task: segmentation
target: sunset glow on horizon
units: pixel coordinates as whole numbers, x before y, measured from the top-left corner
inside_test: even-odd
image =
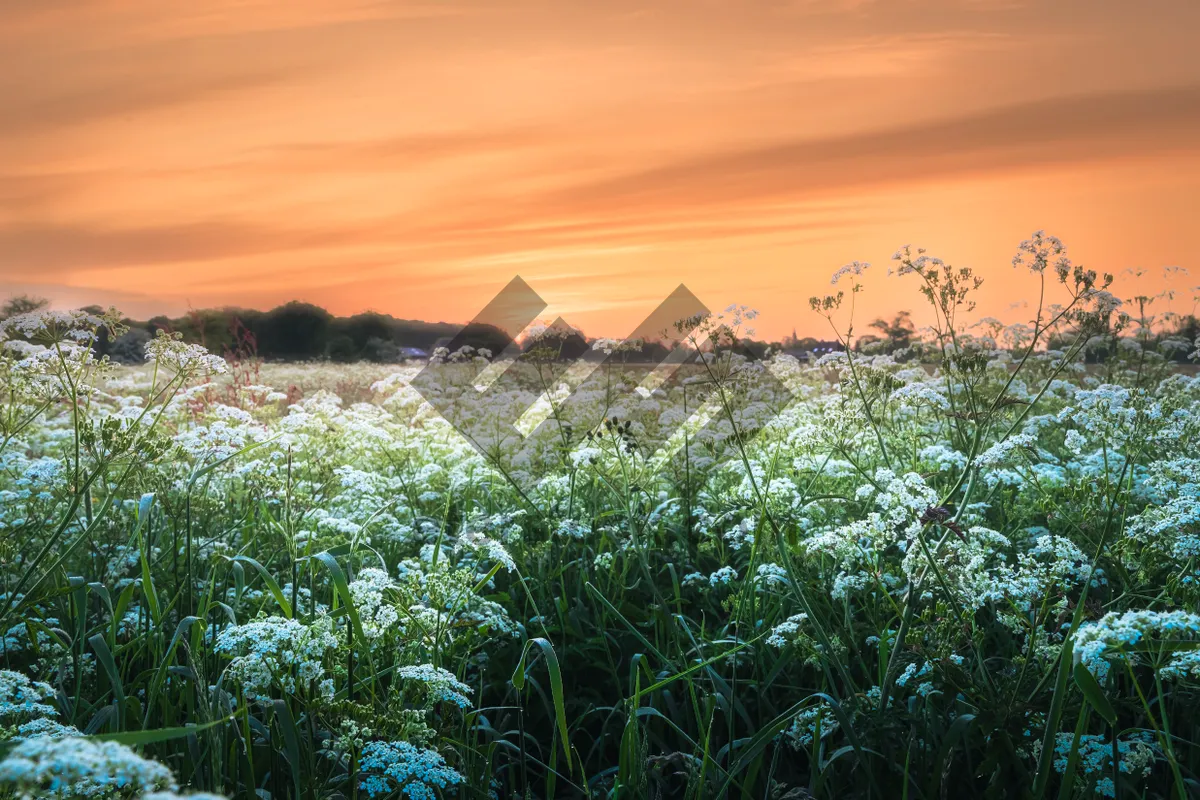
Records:
[[[21,0],[5,3],[0,35],[0,295],[32,292],[61,307],[111,303],[135,318],[212,306],[268,308],[297,298],[345,315],[371,309],[407,319],[465,322],[518,273],[567,321],[594,335],[623,335],[682,282],[713,310],[738,302],[760,310],[760,335],[827,334],[807,298],[830,291],[830,274],[849,260],[873,262],[857,309],[864,319],[923,306],[912,280],[885,275],[894,250],[909,243],[985,276],[987,290],[976,313],[1023,321],[1020,302],[1036,302],[1036,280],[1010,266],[1018,243],[1040,228],[1064,240],[1074,261],[1118,276],[1114,292],[1122,297],[1176,289],[1171,310],[1191,312],[1200,266],[1193,216],[1200,183],[1200,4],[995,0],[695,0],[691,2],[398,2],[215,0],[204,4],[111,0],[81,4]]]

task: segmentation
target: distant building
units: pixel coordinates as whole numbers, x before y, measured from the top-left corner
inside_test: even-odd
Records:
[[[782,352],[804,362],[815,360],[831,352],[840,352],[845,349],[839,341],[818,340],[808,337],[801,339],[796,339],[794,331],[792,336],[782,342]]]

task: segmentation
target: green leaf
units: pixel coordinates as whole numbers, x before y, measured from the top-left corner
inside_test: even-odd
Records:
[[[112,612],[110,631],[110,641],[115,642],[118,627],[126,612],[132,600],[133,593],[135,592],[137,587],[136,583],[130,582],[120,594],[115,610]]]
[[[96,651],[97,657],[107,676],[114,695],[114,702],[117,712],[118,728],[124,728],[125,710],[125,697],[120,674],[110,650],[103,636],[99,634],[95,634],[88,639],[92,647]]]
[[[965,737],[968,730],[975,720],[975,715],[966,713],[956,717],[943,738],[938,750],[938,757],[934,768],[931,772],[929,796],[936,797],[952,751],[959,741]]]
[[[590,592],[611,612],[615,615],[638,640],[664,664],[671,664],[670,660],[633,625],[621,613],[591,582],[585,582],[585,588]]]
[[[142,593],[146,600],[151,620],[156,627],[159,623],[161,616],[160,607],[149,564],[146,554],[146,545],[144,537],[141,541],[140,552]]]
[[[261,563],[247,556],[240,555],[228,560],[247,563],[256,569],[262,578],[268,589],[287,618],[293,618],[293,610],[277,582]]]
[[[200,622],[200,618],[193,616],[187,616],[178,623],[176,630],[146,693],[145,705],[146,713],[143,723],[143,728],[148,721],[156,699],[165,679],[176,649],[185,631],[195,624]]]
[[[155,493],[147,493],[142,495],[139,501],[136,527],[139,532],[145,524],[146,524],[155,499]]]
[[[548,640],[538,637],[527,641],[522,649],[521,656],[512,677],[513,686],[519,691],[524,688],[526,667],[526,656],[531,646],[539,646],[546,661],[551,683],[551,689],[559,737],[566,759],[568,773],[573,774],[566,720],[563,686],[560,665],[553,647]]]
[[[640,691],[639,696],[648,695],[663,688],[673,682],[685,677],[694,672],[726,658],[736,652],[755,643],[766,636],[770,631],[766,631],[752,640],[745,641],[725,651],[702,662],[695,664],[687,669],[659,681]]]
[[[92,735],[86,738],[102,741],[111,741],[130,746],[144,745],[181,738],[230,722],[237,718],[243,711],[239,711],[226,717],[198,725],[149,730]]]
[[[1117,720],[1117,714],[1098,682],[1084,663],[1077,661],[1073,667],[1073,674],[1075,682],[1082,692],[1086,700],[1109,725],[1115,725]]]
[[[739,757],[731,764],[721,787],[716,796],[724,796],[738,774],[773,741],[775,737],[789,725],[795,716],[810,701],[811,697],[798,702],[756,731],[754,735],[748,738],[741,749]]]
[[[366,642],[366,637],[362,629],[361,621],[352,599],[345,573],[336,559],[330,552],[326,551],[313,556],[326,567],[330,574],[336,590],[341,597],[348,614],[356,636],[361,641]]]
[[[294,790],[294,797],[298,800],[302,796],[300,780],[301,772],[299,738],[292,712],[286,701],[281,699],[275,699],[274,704],[275,714],[283,734],[286,750],[286,757],[289,764],[289,771],[292,779]]]

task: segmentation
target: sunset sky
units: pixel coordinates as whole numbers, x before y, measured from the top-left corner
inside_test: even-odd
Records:
[[[561,315],[590,334],[623,335],[682,281],[712,309],[737,301],[761,310],[760,334],[824,332],[806,302],[845,261],[870,261],[863,315],[920,307],[913,283],[884,274],[897,247],[909,242],[988,278],[979,313],[1017,319],[1036,284],[1009,264],[1017,244],[1040,227],[1064,239],[1077,262],[1112,273],[1143,267],[1145,276],[1120,276],[1119,295],[1178,289],[1172,308],[1190,312],[1200,271],[1196,216],[1200,168],[1200,2],[1087,0],[695,0],[641,4],[624,0],[329,1],[0,0],[0,295],[32,291],[61,305],[114,304],[135,317],[222,304],[266,308],[296,298],[345,314],[370,309],[408,318],[465,322],[518,273]],[[1192,276],[1162,274],[1173,265],[1191,268]]]

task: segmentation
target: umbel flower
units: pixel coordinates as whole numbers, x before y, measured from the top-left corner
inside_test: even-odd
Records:
[[[54,689],[45,683],[31,681],[26,675],[10,670],[0,670],[0,722],[9,724],[27,721],[35,718],[54,717],[57,713],[56,709],[46,702],[54,697]]]
[[[171,771],[162,764],[142,757],[122,744],[79,737],[56,738],[40,737],[28,739],[18,744],[0,764],[0,785],[9,788],[22,800],[37,798],[56,800],[74,800],[79,797],[100,800],[138,798],[150,791],[177,788]]]
[[[460,784],[463,780],[462,775],[447,765],[444,758],[434,750],[418,748],[409,742],[370,742],[363,747],[359,763],[363,776],[360,785],[372,798],[400,790],[401,794],[415,800],[436,800],[435,788],[446,788]]]
[[[1179,648],[1172,646],[1177,642],[1189,642],[1200,639],[1200,616],[1184,611],[1161,612],[1144,610],[1134,610],[1123,612],[1109,612],[1098,621],[1081,627],[1075,639],[1075,656],[1094,674],[1100,677],[1107,675],[1110,660],[1125,658],[1131,650],[1152,643],[1161,655]],[[1162,671],[1167,676],[1181,677],[1189,672],[1185,665],[1189,660],[1178,657]]]
[[[406,666],[399,669],[397,673],[403,680],[423,684],[427,691],[430,704],[446,702],[465,709],[471,707],[471,702],[467,696],[473,691],[470,687],[456,679],[452,672],[426,664],[418,666]]]
[[[235,654],[226,674],[242,685],[247,697],[267,696],[273,686],[292,694],[313,683],[320,683],[322,693],[332,693],[332,683],[325,680],[324,657],[338,647],[338,640],[332,633],[332,618],[319,616],[307,626],[296,620],[275,616],[227,629],[217,638],[217,652]]]
[[[204,372],[222,374],[228,371],[228,364],[223,358],[209,353],[203,346],[183,342],[181,333],[170,334],[160,330],[155,338],[145,345],[147,361],[168,367],[178,373]]]

